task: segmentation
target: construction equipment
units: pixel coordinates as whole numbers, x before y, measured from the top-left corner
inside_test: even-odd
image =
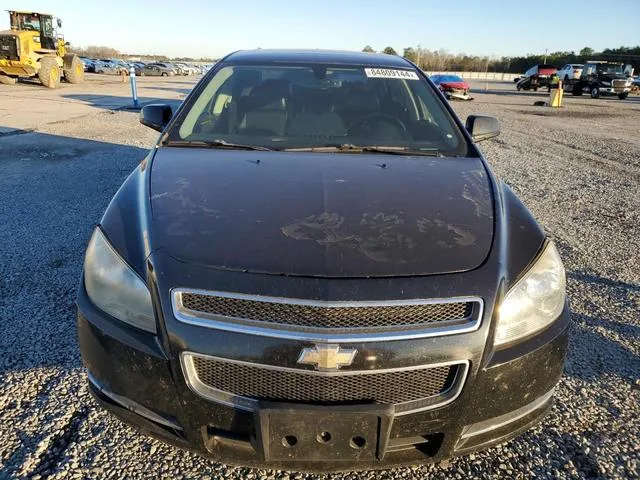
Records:
[[[49,88],[57,88],[60,83],[62,76],[70,83],[81,83],[84,79],[84,64],[78,56],[67,52],[68,44],[55,28],[53,15],[31,12],[8,11],[10,19],[10,30],[0,31],[0,83],[13,84],[17,82],[18,78],[30,78],[37,77],[42,84]],[[57,28],[61,28],[62,24],[61,19],[56,19]]]

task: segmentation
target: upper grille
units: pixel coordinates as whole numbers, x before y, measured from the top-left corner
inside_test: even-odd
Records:
[[[12,35],[0,35],[0,59],[7,60],[19,60],[17,44],[17,37]]]
[[[194,375],[199,385],[227,393],[232,395],[255,400],[297,402],[312,404],[353,403],[372,403],[394,405],[419,401],[439,395],[450,389],[456,378],[456,374],[461,365],[447,365],[405,370],[356,371],[336,372],[332,375],[325,375],[312,371],[276,368],[263,365],[229,361],[212,357],[206,357],[188,354],[188,365],[192,365],[192,371],[187,367],[187,378],[193,383],[194,379],[189,377]]]
[[[339,303],[327,304],[291,299],[276,299],[269,297],[240,298],[240,295],[232,296],[187,292],[181,292],[181,307],[196,315],[200,313],[228,318],[302,327],[328,329],[377,329],[393,327],[413,327],[445,322],[461,323],[469,320],[472,314],[474,302],[465,301],[436,303],[413,301],[405,302],[384,302],[374,305],[364,303],[360,305],[356,302],[346,305]]]
[[[617,88],[623,88],[627,86],[627,80],[625,79],[613,79],[612,83],[612,87]]]

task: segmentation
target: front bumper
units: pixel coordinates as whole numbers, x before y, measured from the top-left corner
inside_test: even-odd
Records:
[[[631,91],[631,87],[627,87],[600,87],[599,90],[600,94],[607,95],[617,95],[625,93],[629,93]]]
[[[372,405],[320,407],[296,404],[261,404],[259,411],[251,412],[207,400],[193,392],[186,383],[180,364],[180,352],[198,349],[198,345],[190,345],[182,339],[170,341],[132,328],[112,318],[92,305],[82,287],[78,299],[78,332],[83,361],[88,371],[90,388],[98,402],[122,420],[145,433],[183,448],[192,450],[226,463],[294,470],[323,471],[382,468],[394,465],[436,462],[502,442],[522,432],[541,419],[551,405],[553,389],[561,377],[568,340],[569,313],[567,308],[553,325],[538,335],[514,347],[484,355],[467,379],[461,393],[455,400],[441,407],[398,416],[390,407]],[[269,430],[296,437],[299,444],[283,453],[281,446],[269,441]],[[356,422],[372,446],[356,451],[351,442]],[[329,445],[322,445],[314,431],[321,428],[330,430],[333,438]],[[413,340],[430,346],[433,339]],[[463,337],[454,335],[448,341]]]
[[[445,96],[449,99],[454,99],[468,101],[474,99],[469,94],[467,90],[459,89],[446,89],[442,89]]]

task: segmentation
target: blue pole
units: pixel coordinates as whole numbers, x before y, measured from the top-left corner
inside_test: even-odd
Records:
[[[136,108],[140,105],[138,103],[137,88],[136,77],[135,72],[135,68],[132,66],[130,66],[129,72],[133,102],[133,107]]]

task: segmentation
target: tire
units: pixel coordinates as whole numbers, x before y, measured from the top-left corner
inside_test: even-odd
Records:
[[[48,88],[58,88],[60,84],[61,72],[55,57],[43,57],[40,61],[40,68],[38,72],[38,77],[42,85]]]
[[[537,92],[538,88],[539,87],[535,86],[531,88],[534,90],[532,91]]]
[[[0,84],[11,85],[13,85],[17,83],[18,78],[9,76],[8,75],[0,74]]]
[[[625,100],[628,96],[628,92],[626,92],[624,93],[618,94],[618,98],[621,100]]]
[[[99,70],[95,72],[98,74],[104,74],[104,71],[103,70]]]
[[[63,69],[64,77],[66,81],[72,84],[76,84],[84,82],[84,64],[77,55],[69,54],[64,56],[64,65]]]
[[[168,73],[166,72],[162,72],[161,75],[163,77],[167,77],[168,75]]]
[[[592,87],[591,85],[590,92],[591,98],[596,99],[600,97],[600,94],[598,85],[593,85]]]

